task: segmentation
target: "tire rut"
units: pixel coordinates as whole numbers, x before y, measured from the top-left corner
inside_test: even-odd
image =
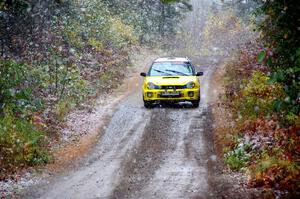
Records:
[[[151,119],[146,126],[141,142],[131,153],[126,161],[122,166],[122,179],[110,198],[160,198],[164,199],[169,198],[207,198],[208,183],[207,180],[207,161],[206,156],[202,157],[204,149],[203,138],[194,128],[204,128],[202,122],[201,127],[197,126],[199,118],[204,114],[200,109],[173,108],[169,109],[154,109],[152,113]],[[198,152],[203,161],[201,165],[197,163],[196,156]],[[147,129],[152,126],[151,130]]]
[[[165,154],[169,151],[174,149],[175,145],[174,139],[174,135],[170,128],[171,122],[168,109],[153,109],[150,121],[146,125],[142,137],[139,144],[131,150],[130,154],[127,159],[123,162],[121,167],[122,173],[121,179],[112,194],[111,198],[140,198],[140,191],[149,181],[163,162],[165,158]]]

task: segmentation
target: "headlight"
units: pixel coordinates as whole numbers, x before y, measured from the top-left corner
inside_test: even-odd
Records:
[[[147,84],[147,88],[150,90],[157,89],[161,89],[161,86],[158,86],[151,82],[148,82]]]
[[[151,82],[148,82],[147,84],[147,88],[151,90],[155,88],[155,84]]]
[[[189,82],[186,86],[186,88],[193,88],[197,85],[193,82]]]

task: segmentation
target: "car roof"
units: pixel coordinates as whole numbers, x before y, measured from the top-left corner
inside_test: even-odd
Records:
[[[189,62],[191,61],[187,58],[179,57],[160,57],[162,58],[158,58],[153,62],[174,62],[172,61],[177,62]]]

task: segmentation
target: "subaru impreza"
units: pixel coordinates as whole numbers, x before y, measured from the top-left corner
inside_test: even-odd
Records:
[[[154,61],[151,66],[147,73],[140,73],[141,76],[145,77],[143,83],[142,90],[144,105],[146,108],[150,108],[154,105],[161,102],[171,102],[173,103],[190,101],[193,107],[198,107],[200,100],[201,96],[200,91],[200,81],[198,77],[203,75],[203,72],[196,72],[194,67],[191,62],[188,58],[174,57],[167,57],[165,58],[159,58]]]

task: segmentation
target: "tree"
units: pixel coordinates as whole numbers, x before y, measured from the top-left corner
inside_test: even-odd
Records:
[[[181,19],[183,11],[184,12],[192,9],[192,7],[188,2],[188,0],[134,0],[130,1],[118,0],[102,0],[113,12],[116,16],[117,15],[121,17],[125,23],[135,24],[135,28],[142,42],[148,42],[155,39],[157,40],[158,36],[161,37],[171,34],[175,32],[175,27],[177,23]]]
[[[283,101],[278,100],[274,102],[275,108],[279,110],[286,110],[294,114],[298,115],[300,110],[300,36],[299,38],[300,30],[300,4],[294,0],[269,0],[265,1],[260,1],[261,5],[257,13],[263,16],[262,20],[258,22],[259,24],[259,29],[262,34],[262,38],[268,51],[262,53],[264,56],[266,63],[272,70],[271,79],[274,82],[280,82],[284,85],[285,91],[289,97]]]

